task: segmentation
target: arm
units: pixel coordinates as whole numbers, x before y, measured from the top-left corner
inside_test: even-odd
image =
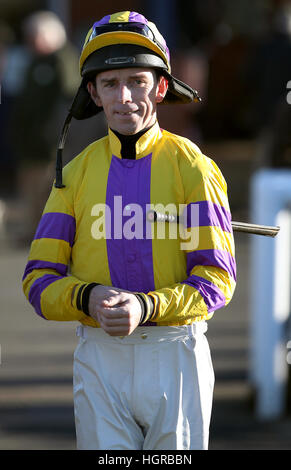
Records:
[[[22,280],[24,293],[38,315],[49,320],[79,320],[86,316],[81,307],[80,289],[85,283],[69,274],[69,269],[72,247],[74,243],[76,224],[69,190],[60,191],[53,188],[46,205],[31,246],[27,265]]]
[[[148,293],[154,303],[154,312],[150,320],[157,322],[161,325],[165,324],[176,325],[188,324],[196,320],[209,319],[213,315],[214,311],[228,304],[232,297],[236,282],[236,267],[234,255],[234,244],[228,200],[226,184],[220,171],[213,161],[202,155],[198,155],[191,165],[181,165],[180,169],[185,191],[185,203],[187,207],[187,232],[192,234],[197,242],[196,246],[185,251],[185,255],[187,266],[187,277],[180,282]],[[199,211],[199,222],[191,221],[189,215],[195,206]]]

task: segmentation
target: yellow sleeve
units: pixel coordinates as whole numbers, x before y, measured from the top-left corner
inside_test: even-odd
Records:
[[[236,282],[236,274],[235,251],[230,212],[227,194],[227,188],[224,178],[216,164],[206,156],[201,154],[183,164],[180,169],[185,191],[185,204],[184,219],[185,233],[189,236],[190,244],[186,244],[185,254],[187,265],[187,278],[178,283],[148,293],[154,301],[155,310],[151,320],[163,325],[177,325],[188,324],[194,321],[209,319],[213,316],[214,311],[228,304],[234,293]]]
[[[37,314],[46,319],[63,321],[80,320],[86,316],[80,308],[80,301],[78,295],[84,282],[70,275],[69,270],[72,247],[74,243],[76,226],[73,208],[73,190],[71,184],[68,188],[60,189],[53,188],[42,215],[32,244],[22,281],[23,289],[25,295],[34,308]]]

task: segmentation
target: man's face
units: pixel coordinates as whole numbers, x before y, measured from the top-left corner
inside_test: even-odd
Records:
[[[88,85],[88,90],[96,105],[103,107],[109,127],[118,132],[125,135],[132,135],[154,124],[156,120],[156,111],[157,103],[162,101],[167,91],[167,80],[163,77],[157,81],[156,74],[151,69],[143,68],[128,68],[122,69],[106,71],[99,73],[96,78],[96,88],[91,81]]]

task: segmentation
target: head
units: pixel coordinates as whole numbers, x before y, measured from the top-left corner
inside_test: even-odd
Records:
[[[132,68],[150,69],[160,77],[163,76],[162,85],[164,89],[167,81],[168,85],[163,101],[158,95],[158,103],[169,104],[187,103],[200,100],[196,91],[171,75],[170,54],[164,39],[156,27],[154,23],[150,22],[143,16],[135,12],[126,11],[106,16],[93,24],[86,37],[80,58],[80,73],[82,77],[81,84],[71,109],[72,116],[78,119],[85,119],[103,110],[102,101],[98,101],[92,86],[87,86],[88,82],[92,82],[96,86],[95,77],[104,72]]]
[[[87,85],[88,92],[96,106],[103,108],[109,127],[124,135],[131,135],[139,132],[151,126],[155,123],[157,116],[157,105],[162,102],[167,92],[168,82],[166,78],[155,71],[155,69],[138,67],[126,68],[116,69],[100,72],[93,81],[89,81]]]
[[[80,58],[80,73],[82,77],[82,81],[63,126],[59,142],[56,166],[56,187],[62,188],[62,152],[68,129],[72,117],[78,120],[87,119],[104,110],[109,126],[114,130],[127,135],[132,135],[152,125],[156,121],[157,105],[161,104],[182,104],[200,100],[197,92],[171,75],[170,55],[165,41],[154,24],[138,13],[129,11],[124,11],[106,16],[93,24],[86,37]]]
[[[49,11],[39,11],[32,14],[24,20],[23,27],[24,36],[28,44],[36,54],[44,55],[53,53],[63,47],[67,39],[65,28],[57,15]]]

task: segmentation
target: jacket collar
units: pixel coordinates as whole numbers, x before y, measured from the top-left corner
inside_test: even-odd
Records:
[[[136,151],[136,159],[142,158],[152,152],[152,148],[161,137],[162,135],[158,122],[156,122],[151,128],[140,137],[136,143],[135,147]],[[109,143],[112,154],[119,158],[122,158],[121,153],[121,143],[119,139],[109,127],[108,136],[109,134]]]

